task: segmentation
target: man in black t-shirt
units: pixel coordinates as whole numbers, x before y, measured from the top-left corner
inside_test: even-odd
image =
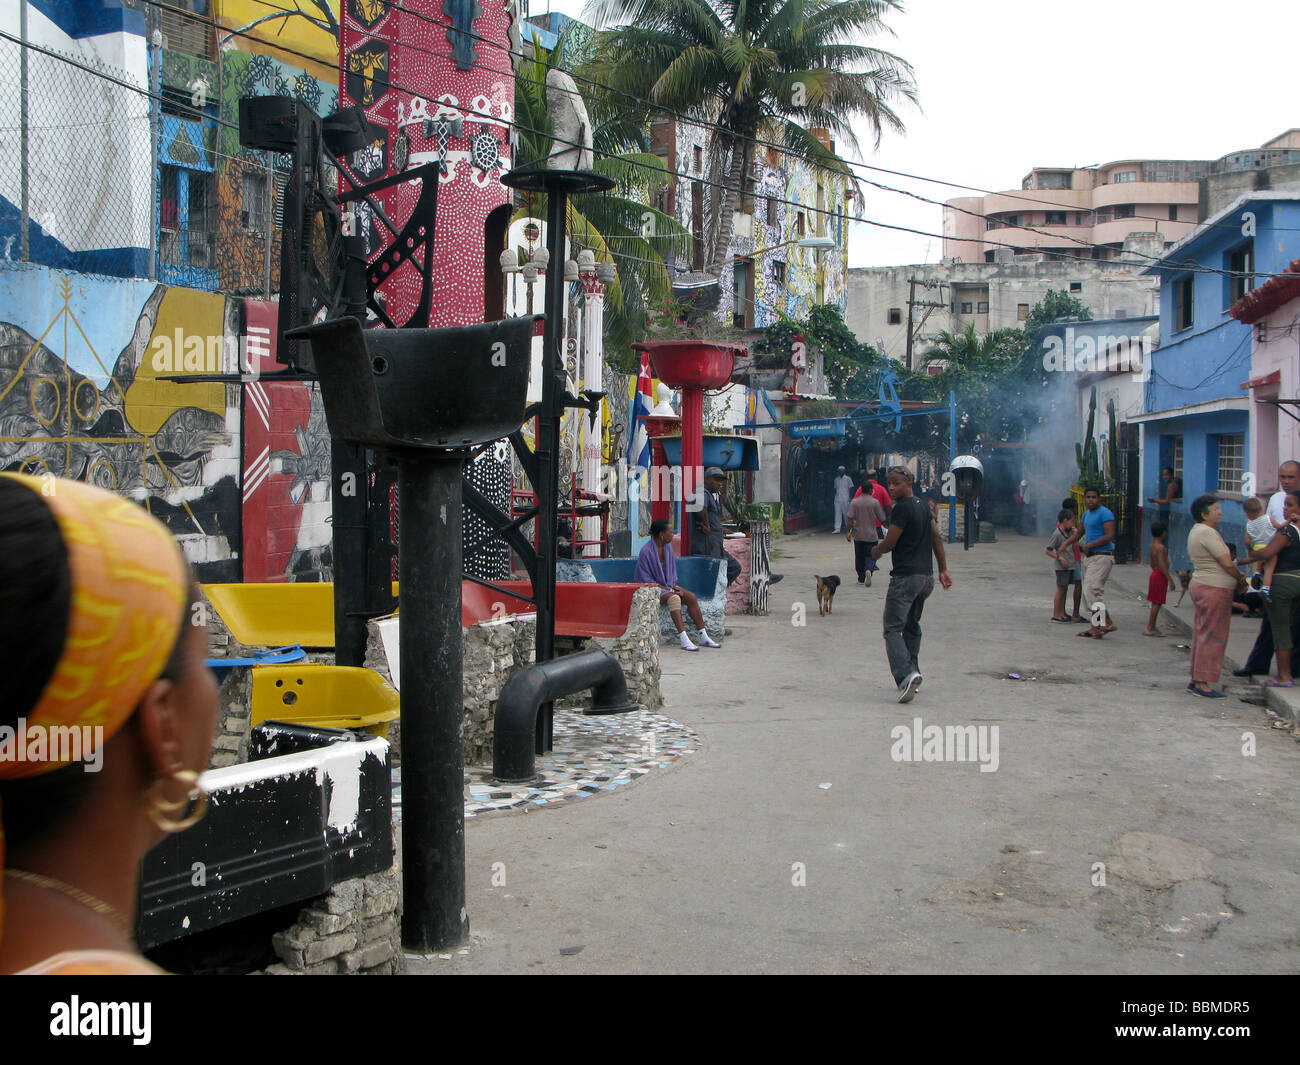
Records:
[[[910,702],[923,680],[918,666],[921,638],[920,620],[924,605],[934,586],[932,555],[939,562],[939,580],[945,590],[951,587],[952,579],[947,569],[945,549],[936,523],[927,504],[912,492],[912,474],[904,466],[894,466],[888,472],[888,488],[894,503],[890,516],[890,526],[886,538],[871,551],[876,560],[887,553],[893,552],[893,568],[884,606],[884,638],[891,671],[898,687],[900,704]]]

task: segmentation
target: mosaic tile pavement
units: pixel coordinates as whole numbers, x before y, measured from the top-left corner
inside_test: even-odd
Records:
[[[626,786],[656,769],[665,768],[699,748],[698,735],[691,729],[660,714],[643,711],[633,714],[588,717],[576,712],[556,710],[554,726],[554,748],[552,753],[536,757],[536,768],[542,779],[537,784],[513,786],[490,783],[491,766],[469,766],[466,770],[469,781],[465,789],[465,818],[504,811],[527,812],[536,807],[550,807]],[[392,770],[394,822],[401,818],[401,767]]]

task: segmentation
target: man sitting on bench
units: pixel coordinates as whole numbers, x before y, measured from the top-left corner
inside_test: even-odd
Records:
[[[656,519],[650,526],[651,539],[641,548],[634,575],[634,582],[657,585],[660,592],[660,603],[668,608],[679,636],[682,650],[695,651],[699,649],[687,634],[682,615],[682,605],[685,604],[699,632],[699,644],[706,647],[720,647],[708,636],[698,599],[693,593],[677,584],[677,567],[671,543],[674,535],[666,519]]]

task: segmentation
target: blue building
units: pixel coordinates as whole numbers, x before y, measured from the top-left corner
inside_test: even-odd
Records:
[[[1273,490],[1276,470],[1248,470],[1249,396],[1242,390],[1251,375],[1251,327],[1233,319],[1228,311],[1235,301],[1270,275],[1283,272],[1300,251],[1300,201],[1294,193],[1256,192],[1242,197],[1208,219],[1172,247],[1146,271],[1160,277],[1160,341],[1151,358],[1151,374],[1145,384],[1145,413],[1137,420],[1143,423],[1143,497],[1161,494],[1160,469],[1171,465],[1183,484],[1183,499],[1174,506],[1169,541],[1174,568],[1187,568],[1186,538],[1191,526],[1190,504],[1199,494],[1214,494],[1221,502],[1224,517],[1218,529],[1226,542],[1240,546],[1246,521],[1241,502],[1248,496]]]

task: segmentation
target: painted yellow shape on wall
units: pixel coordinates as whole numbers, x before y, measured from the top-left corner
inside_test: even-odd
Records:
[[[221,366],[209,366],[209,351],[217,351],[223,343],[224,296],[182,288],[168,288],[159,304],[157,320],[134,381],[125,393],[125,414],[132,429],[146,436],[153,436],[176,410],[189,407],[210,411],[224,419],[226,413],[225,386],[215,383],[178,383],[158,378],[186,373],[186,353],[188,348],[190,372],[221,372]]]
[[[339,43],[333,32],[320,24],[323,20],[314,3],[299,4],[292,0],[219,0],[216,18],[227,30],[218,32],[221,39],[231,31],[245,31],[247,36],[236,33],[229,42],[241,51],[264,54],[288,65],[305,69],[320,80],[337,81],[338,71]],[[266,44],[261,44],[252,38],[261,38],[315,59],[317,63]],[[337,25],[340,15],[340,0],[326,0]],[[285,11],[285,17],[278,17],[277,11]],[[367,10],[378,6],[372,3],[367,5]]]

